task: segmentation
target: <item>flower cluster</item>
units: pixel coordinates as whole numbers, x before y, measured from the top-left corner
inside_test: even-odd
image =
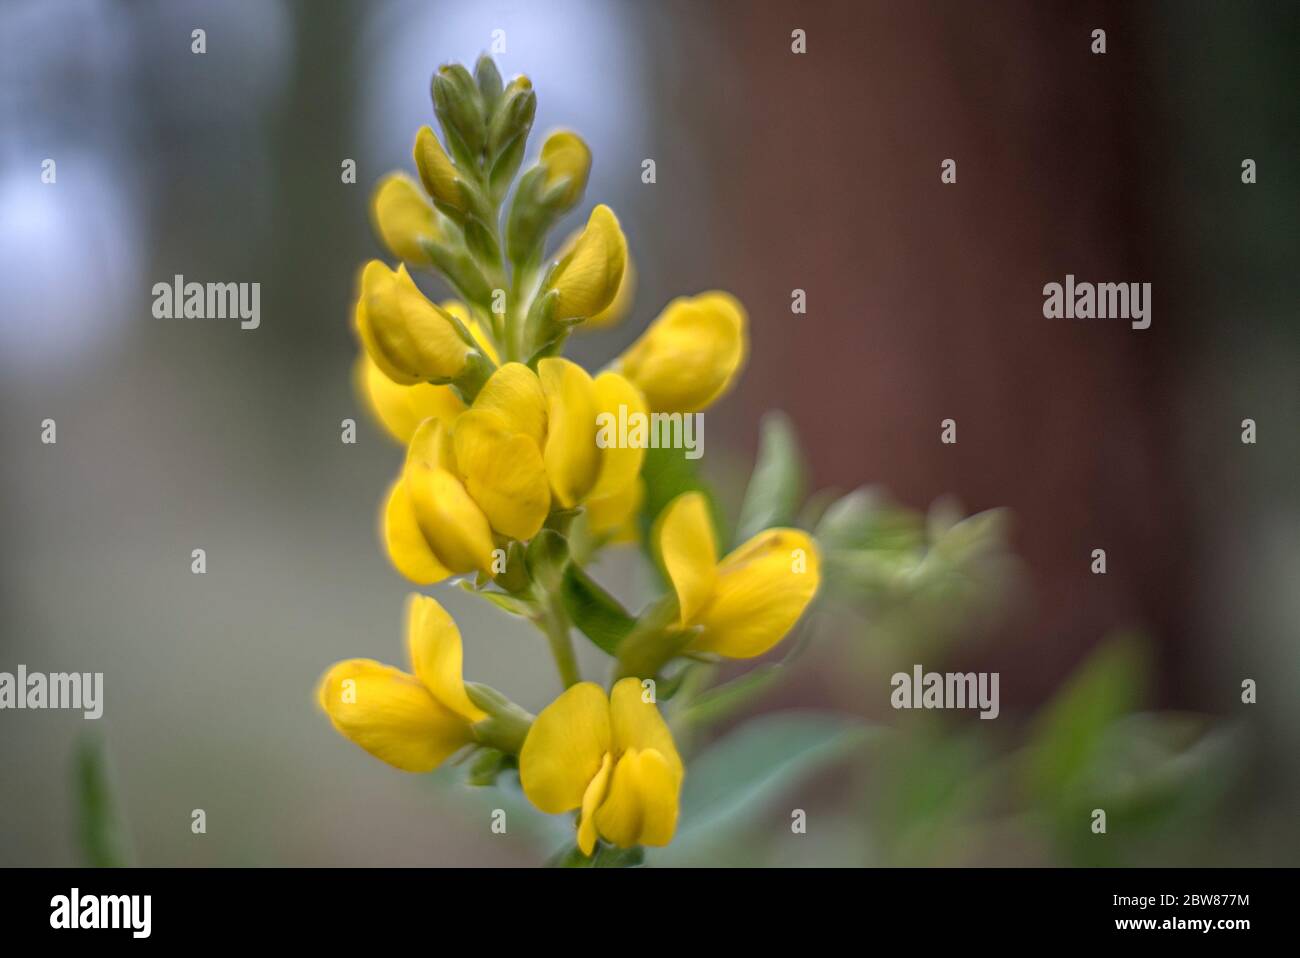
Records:
[[[728,391],[746,360],[748,329],[744,307],[728,293],[712,291],[671,301],[634,344],[595,375],[560,355],[572,330],[617,323],[631,306],[635,276],[620,223],[608,206],[595,205],[581,230],[548,247],[550,234],[583,199],[592,155],[582,138],[566,130],[547,136],[534,163],[521,173],[537,98],[526,76],[504,83],[492,61],[483,56],[472,73],[460,64],[442,67],[432,81],[432,98],[442,137],[426,126],[416,133],[413,155],[419,180],[398,172],[381,179],[372,198],[373,226],[398,265],[372,260],[361,272],[353,320],[361,348],[355,371],[358,390],[385,430],[407,448],[404,463],[382,506],[383,543],[395,569],[419,587],[458,577],[463,588],[537,624],[547,640],[566,690],[535,717],[493,688],[463,680],[461,635],[437,600],[416,594],[407,605],[409,673],[368,659],[339,661],[321,679],[317,699],[338,732],[400,770],[426,773],[459,754],[478,753],[495,770],[516,768],[524,794],[543,813],[577,812],[577,846],[586,857],[603,841],[619,848],[667,844],[674,834],[685,767],[659,705],[669,697],[675,662],[759,657],[789,633],[819,588],[819,557],[812,537],[795,528],[763,528],[720,559],[715,523],[704,495],[686,490],[651,512],[643,473],[646,449],[597,443],[597,423],[603,415],[700,413]],[[639,615],[628,614],[583,569],[605,547],[639,540],[642,529],[669,588]],[[609,690],[579,676],[572,644],[575,627],[613,658]],[[456,297],[436,304],[421,291],[408,270],[438,274]]]

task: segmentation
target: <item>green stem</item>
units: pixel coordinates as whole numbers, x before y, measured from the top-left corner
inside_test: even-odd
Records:
[[[546,635],[563,684],[566,689],[581,681],[571,636],[570,624],[567,615],[561,607],[557,595],[546,595],[542,602],[541,614],[534,621]]]

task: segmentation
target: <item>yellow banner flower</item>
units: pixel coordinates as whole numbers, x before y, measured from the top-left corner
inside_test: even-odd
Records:
[[[455,460],[466,489],[485,514],[492,527],[505,536],[521,540],[530,539],[540,529],[550,509],[551,498],[542,451],[546,433],[546,402],[538,376],[521,363],[507,363],[494,372],[477,396],[470,409],[458,419],[454,433]]]
[[[409,385],[397,384],[384,373],[363,348],[354,367],[354,385],[358,394],[372,414],[392,437],[405,446],[410,441],[420,423],[429,418],[436,418],[449,430],[466,407],[458,392],[450,385],[436,385],[422,382]],[[450,300],[441,304],[442,309],[462,322],[482,351],[495,364],[499,361],[496,349],[482,326],[462,303]]]
[[[466,407],[452,386],[421,383],[402,385],[394,382],[380,369],[363,349],[359,354],[354,367],[355,388],[368,408],[390,436],[404,445],[409,442],[419,424],[427,418],[435,418],[449,427]]]
[[[447,430],[437,418],[425,419],[412,437],[402,475],[392,487],[383,510],[383,536],[388,555],[398,571],[417,584],[432,584],[453,575],[479,571],[490,573],[494,542],[488,518],[458,477],[452,446]]]
[[[446,240],[436,212],[414,181],[404,173],[391,173],[379,182],[372,197],[371,212],[374,228],[394,256],[409,263],[426,266],[433,261],[422,245],[423,241],[440,242]]]
[[[639,678],[625,678],[616,683],[608,698],[599,686],[585,681],[569,688],[538,715],[529,732],[519,758],[520,779],[525,794],[538,809],[553,815],[579,808],[578,845],[584,855],[592,855],[598,836],[620,847],[668,845],[675,831],[684,769],[669,730],[654,704],[645,700]]]
[[[407,604],[407,648],[413,674],[369,659],[352,659],[338,662],[327,671],[317,687],[317,700],[338,732],[379,759],[404,771],[429,772],[458,750],[476,739],[472,726],[488,716],[468,699],[462,675],[462,640],[452,617],[433,599],[413,594]]]
[[[560,261],[550,281],[550,288],[559,293],[552,318],[557,321],[577,319],[596,315],[610,305],[619,290],[627,259],[626,241],[617,219],[608,206],[601,204],[593,209],[586,226],[571,250]]]
[[[643,392],[651,409],[658,412],[696,412],[707,408],[731,387],[747,356],[747,316],[741,304],[727,293],[716,291],[674,300],[616,363],[615,367]]]
[[[544,451],[545,464],[554,499],[564,508],[587,504],[591,531],[604,534],[621,528],[639,505],[639,476],[644,459],[645,449],[600,443],[602,421],[615,424],[622,418],[646,413],[646,406],[638,390],[622,376],[607,371],[593,379],[585,370],[566,359],[552,357],[539,362],[539,376],[548,405],[547,433]],[[609,428],[604,433],[617,436],[617,428]]]
[[[682,628],[698,627],[700,631],[686,646],[687,651],[710,652],[731,658],[751,658],[767,652],[790,631],[818,590],[820,579],[819,554],[814,540],[800,529],[776,528],[763,530],[718,562],[715,539],[705,499],[699,492],[683,493],[668,506],[655,525],[654,538],[659,557],[678,597]]]
[[[636,291],[637,277],[634,260],[628,251],[626,255],[623,273],[616,294],[608,306],[583,320],[577,329],[590,331],[609,328],[617,324],[630,312]],[[568,236],[556,255],[557,260],[563,259],[573,249],[581,235],[581,231],[576,231]]]
[[[367,264],[361,278],[361,293],[356,306],[355,323],[361,342],[377,366],[396,383],[408,385],[423,381],[450,382],[465,372],[473,349],[462,337],[451,315],[427,300],[401,264],[395,272],[376,259]]]

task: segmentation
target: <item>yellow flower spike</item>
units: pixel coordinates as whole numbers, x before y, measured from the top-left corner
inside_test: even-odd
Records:
[[[547,433],[544,451],[544,463],[554,497],[563,508],[572,508],[585,498],[596,484],[601,472],[603,451],[596,446],[597,393],[595,385],[589,374],[579,366],[564,358],[545,358],[538,365],[538,375],[548,402]]]
[[[413,150],[413,155],[421,181],[429,195],[439,202],[450,208],[463,211],[465,207],[465,199],[459,180],[459,172],[446,153],[437,137],[428,125],[419,128]]]
[[[578,134],[566,131],[558,131],[548,136],[541,149],[540,162],[545,169],[544,185],[550,189],[563,179],[568,179],[563,192],[559,199],[559,206],[564,209],[570,209],[580,199],[586,186],[591,165],[591,150]]]
[[[424,297],[401,264],[396,271],[389,270],[381,261],[371,261],[362,273],[362,291],[356,308],[356,324],[361,341],[372,359],[388,377],[400,384],[409,385],[423,381],[449,382],[465,371],[472,349],[459,335],[451,317]]]
[[[462,747],[475,740],[471,724],[487,716],[467,699],[461,674],[462,644],[456,625],[434,599],[414,595],[408,600],[407,641],[416,675],[367,659],[350,659],[335,664],[323,676],[317,688],[317,700],[338,732],[376,757],[400,769],[413,772],[430,772]]]
[[[695,297],[675,299],[614,365],[644,393],[651,410],[661,412],[696,412],[707,408],[730,388],[747,356],[747,318],[744,309],[734,297],[722,292],[709,292]]]
[[[572,686],[535,718],[519,756],[520,779],[525,794],[537,808],[552,815],[579,808],[578,844],[584,855],[592,855],[598,835],[621,847],[668,844],[675,830],[684,769],[668,728],[655,705],[644,700],[639,678],[625,678],[616,683],[608,699],[598,685],[587,682]]]
[[[421,243],[425,240],[439,242],[444,239],[444,232],[438,220],[438,214],[412,179],[404,173],[392,173],[380,180],[374,192],[371,203],[371,215],[374,227],[385,245],[395,257],[417,265],[431,265],[431,258]]]
[[[571,250],[559,263],[550,281],[550,287],[559,294],[551,317],[557,322],[588,317],[601,312],[613,301],[621,283],[627,259],[626,241],[616,217],[608,206],[601,204],[593,210],[586,226]]]
[[[402,385],[391,380],[375,363],[363,349],[359,355],[354,368],[354,380],[357,391],[373,415],[394,439],[403,444],[408,443],[420,423],[431,416],[450,427],[466,408],[458,393],[450,386],[421,383]]]
[[[686,493],[671,502],[656,524],[654,539],[681,606],[681,626],[700,628],[688,647],[691,651],[715,653],[729,658],[749,658],[763,654],[785,637],[816,594],[820,581],[820,557],[814,540],[802,530],[778,528],[762,531],[717,563],[712,528],[704,498],[698,493]]]

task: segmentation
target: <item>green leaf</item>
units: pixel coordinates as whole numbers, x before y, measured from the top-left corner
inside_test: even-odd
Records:
[[[793,525],[802,499],[805,482],[805,469],[793,426],[785,413],[775,411],[767,414],[762,420],[759,450],[742,505],[735,540],[739,544],[767,528]]]
[[[568,563],[560,590],[564,606],[574,625],[598,647],[610,655],[614,655],[620,642],[635,626],[637,620],[624,609],[620,603],[574,563]]]
[[[1035,794],[1055,811],[1068,814],[1075,804],[1076,786],[1096,756],[1106,730],[1114,722],[1137,708],[1146,682],[1146,662],[1139,636],[1129,633],[1106,640],[1076,671],[1036,721],[1027,756],[1028,783]]]
[[[729,541],[724,534],[725,524],[711,487],[698,476],[696,460],[685,459],[681,449],[647,448],[642,470],[646,490],[640,513],[642,543],[649,555],[651,547],[651,529],[661,511],[674,499],[685,492],[698,491],[706,496],[718,543]]]
[[[547,867],[580,868],[641,867],[645,861],[645,851],[640,845],[629,849],[621,849],[600,842],[593,851],[593,855],[589,858],[583,854],[576,844],[562,850],[548,860]]]
[[[461,580],[459,586],[463,591],[493,604],[510,614],[527,618],[533,614],[533,608],[527,601],[505,592],[475,588],[473,584],[466,580]]]
[[[77,746],[75,769],[76,802],[79,821],[79,836],[82,854],[87,865],[94,867],[121,867],[131,864],[132,857],[129,838],[114,797],[106,751],[101,738],[87,736]]]
[[[749,826],[757,815],[804,778],[841,759],[872,737],[873,729],[856,718],[823,712],[793,711],[767,715],[748,722],[700,754],[689,765],[683,786],[679,832],[668,847],[648,851],[649,862],[656,865],[697,863],[710,860],[710,856],[738,838],[738,832]]]
[[[780,663],[772,662],[760,664],[738,677],[715,687],[699,695],[680,714],[680,720],[698,729],[717,722],[735,713],[775,684],[784,673],[785,667]]]

